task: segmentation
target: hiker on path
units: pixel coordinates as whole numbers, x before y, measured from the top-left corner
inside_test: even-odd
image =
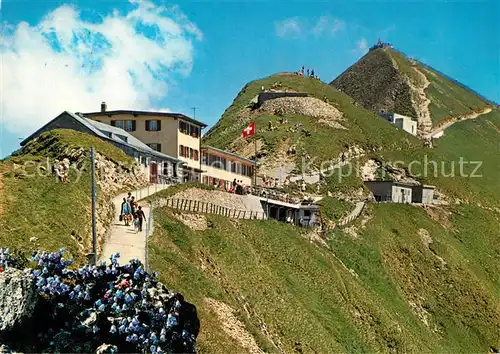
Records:
[[[131,212],[135,219],[137,207],[137,203],[134,196],[132,196],[129,205],[130,203]]]
[[[123,201],[121,205],[121,219],[124,221],[125,225],[125,226],[129,226],[131,218],[131,209],[130,205],[127,201],[126,198],[123,198]]]
[[[142,232],[142,226],[145,219],[146,218],[141,206],[139,206],[137,211],[136,213],[138,220],[138,231],[141,232]]]
[[[130,203],[132,199],[132,197],[131,192],[128,192],[128,195],[126,199],[127,203]]]

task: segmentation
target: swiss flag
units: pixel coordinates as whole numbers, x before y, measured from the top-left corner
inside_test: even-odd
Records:
[[[248,126],[242,131],[243,137],[253,136],[255,133],[255,124],[254,122],[250,122]]]

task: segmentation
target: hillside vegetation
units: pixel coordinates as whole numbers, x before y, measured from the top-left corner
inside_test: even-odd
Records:
[[[26,250],[42,248],[48,251],[55,251],[65,246],[79,264],[85,261],[84,255],[91,251],[91,182],[89,154],[90,147],[94,146],[97,153],[118,164],[132,167],[134,161],[119,149],[99,139],[84,133],[68,130],[55,130],[43,134],[37,139],[32,141],[12,156],[0,162],[0,171],[2,175],[3,187],[1,200],[3,212],[0,213],[0,244],[4,247],[9,247]],[[69,171],[69,183],[61,184],[50,170],[55,158],[61,159],[67,156],[75,165]],[[106,212],[109,208],[107,197],[98,186],[98,206],[102,212],[98,219],[103,222],[108,216]],[[82,150],[84,155],[71,155]]]
[[[232,221],[219,216],[199,216],[206,221],[207,229],[195,231],[181,221],[172,210],[160,209],[155,210],[156,230],[149,244],[151,268],[159,271],[162,281],[173,286],[197,306],[202,326],[199,338],[199,353],[255,352],[256,345],[266,352],[294,352],[300,348],[304,353],[439,352],[486,352],[500,345],[500,313],[497,305],[500,294],[500,285],[494,276],[500,269],[495,259],[500,251],[492,225],[498,224],[498,215],[471,207],[457,207],[455,216],[446,224],[442,225],[428,216],[424,210],[410,206],[383,204],[372,206],[369,212],[371,219],[365,228],[358,227],[356,237],[337,230],[327,236],[328,248],[311,243],[307,231],[273,221]],[[480,237],[470,228],[469,222],[480,215],[484,224]],[[213,305],[214,301],[226,306],[226,313],[220,313]],[[227,326],[237,327],[233,315],[240,323],[240,331],[228,331]]]
[[[451,116],[459,116],[479,111],[492,104],[457,82],[453,81],[429,67],[413,59],[409,59],[398,51],[390,48],[380,48],[369,52],[356,63],[331,82],[331,85],[350,95],[366,108],[375,112],[395,112],[416,118],[424,112],[418,112],[427,108],[430,112],[433,126]],[[426,98],[430,101],[428,105],[415,109],[420,105],[416,101],[415,94],[410,91],[415,88],[424,89]]]
[[[374,113],[357,106],[353,102],[352,98],[318,80],[306,77],[300,77],[294,74],[277,74],[264,79],[254,81],[246,85],[235,99],[233,103],[224,113],[221,118],[203,138],[203,143],[220,148],[242,153],[252,140],[244,141],[240,138],[242,131],[252,119],[256,124],[256,139],[263,142],[261,149],[272,155],[285,151],[290,145],[295,145],[298,152],[296,157],[300,160],[303,152],[317,158],[316,163],[336,158],[346,147],[355,145],[366,151],[411,149],[422,145],[417,139],[396,129],[387,122],[377,117]],[[321,99],[326,96],[332,106],[342,112],[343,118],[338,123],[347,129],[334,128],[320,123],[319,119],[301,115],[287,114],[288,124],[278,125],[279,116],[258,110],[253,110],[247,107],[252,99],[261,91],[261,86],[269,87],[276,82],[280,82],[282,86],[281,90],[291,90],[299,92],[307,92],[309,96]],[[288,129],[296,124],[302,124],[303,128],[291,133]],[[277,129],[270,132],[267,126],[270,120]]]

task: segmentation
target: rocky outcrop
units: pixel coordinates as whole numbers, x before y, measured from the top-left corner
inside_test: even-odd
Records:
[[[312,97],[283,97],[265,101],[260,108],[260,110],[279,116],[291,114],[301,115],[319,119],[322,118],[329,121],[332,120],[338,120],[342,119],[342,113],[333,106],[319,99]]]
[[[397,113],[412,117],[416,116],[408,83],[404,76],[396,69],[391,58],[384,48],[372,50],[333,81],[329,84],[347,94],[364,107],[377,113],[397,112]]]
[[[35,286],[30,275],[20,270],[10,268],[0,273],[0,336],[3,337],[18,328],[22,327],[32,316],[37,303],[38,297]]]

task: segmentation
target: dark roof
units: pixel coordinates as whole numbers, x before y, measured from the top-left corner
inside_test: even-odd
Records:
[[[240,160],[242,160],[249,163],[254,163],[254,161],[241,156],[236,154],[219,149],[211,146],[203,146],[202,145],[201,150],[207,149],[205,150],[212,150],[227,156],[236,158]]]
[[[376,181],[364,181],[364,183],[379,184],[385,183],[390,184],[399,185],[409,187],[414,187],[417,185],[413,184],[404,182],[389,180],[382,181],[378,181],[374,180]]]
[[[176,158],[154,150],[124,130],[120,128],[115,127],[88,119],[68,111],[65,111],[55,118],[47,123],[20,143],[21,147],[25,145],[31,140],[38,136],[43,129],[51,123],[65,115],[75,120],[85,127],[98,137],[104,140],[107,140],[130,148],[147,155],[162,158],[162,159],[177,162],[183,162]]]
[[[80,113],[84,116],[89,117],[108,115],[108,116],[124,114],[141,115],[153,116],[173,118],[180,119],[184,120],[204,128],[208,125],[204,123],[199,121],[198,121],[183,114],[178,113],[160,112],[143,111],[129,110],[116,110],[112,111],[98,112]]]

